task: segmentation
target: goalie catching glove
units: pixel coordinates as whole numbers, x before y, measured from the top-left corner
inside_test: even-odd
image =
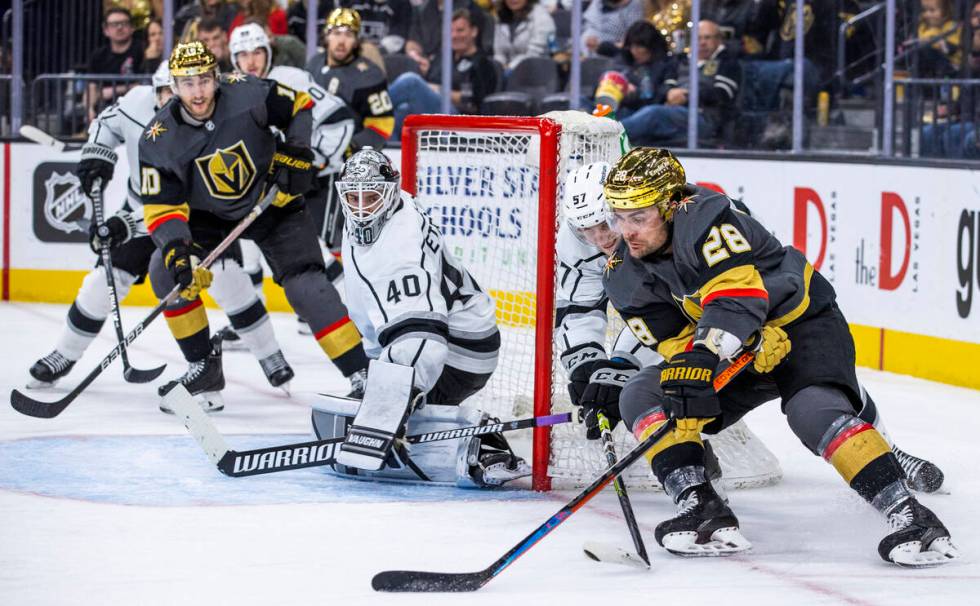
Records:
[[[163,251],[163,259],[165,268],[169,271],[174,280],[181,288],[180,297],[188,301],[192,301],[198,298],[202,290],[207,289],[211,284],[213,275],[207,268],[199,266],[200,259],[192,253],[198,253],[199,247],[180,241],[176,241],[168,244]]]
[[[569,389],[573,399],[573,403],[581,407],[579,414],[586,427],[586,439],[597,440],[601,435],[597,414],[602,412],[610,422],[610,429],[614,429],[621,419],[619,408],[620,395],[626,382],[638,372],[637,366],[619,358],[611,360],[599,360],[579,365],[571,374]],[[585,383],[576,401],[576,388]]]

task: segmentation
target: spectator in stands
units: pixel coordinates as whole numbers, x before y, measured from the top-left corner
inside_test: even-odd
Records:
[[[164,33],[161,20],[157,18],[152,18],[146,29],[146,34],[147,42],[143,57],[141,70],[145,73],[153,73],[163,60],[164,46]]]
[[[952,0],[920,0],[920,17],[917,32],[917,38],[908,45],[917,48],[919,55],[919,75],[939,77],[955,75],[961,63],[961,41],[962,29],[959,23],[953,19]]]
[[[439,55],[441,48],[441,29],[443,0],[424,0],[421,5],[414,7],[408,37],[404,52],[418,63],[423,73],[427,72],[433,60]],[[495,32],[494,17],[488,14],[471,0],[456,0],[452,2],[452,10],[466,9],[479,32],[477,43],[482,52],[489,56],[493,55],[493,43]]]
[[[644,8],[642,0],[593,0],[583,14],[583,26],[582,41],[584,51],[591,55],[600,54],[608,56],[616,55],[628,28],[635,22],[644,19]]]
[[[288,35],[287,19],[285,11],[276,4],[274,0],[238,0],[239,10],[234,18],[228,31],[229,35],[237,27],[241,25],[249,18],[254,18],[267,25],[268,29],[272,35]]]
[[[654,25],[647,21],[638,21],[630,27],[625,36],[621,53],[614,70],[603,75],[597,88],[595,100],[596,104],[608,105],[621,120],[644,106],[665,102],[668,82],[676,82],[678,77],[677,61],[668,53],[668,42]]]
[[[196,26],[197,39],[201,41],[215,56],[219,63],[219,67],[222,72],[229,72],[233,70],[228,42],[230,36],[218,19],[207,18],[199,21]]]
[[[926,157],[939,157],[953,159],[963,159],[980,160],[980,134],[977,129],[980,124],[980,86],[963,86],[958,101],[959,111],[957,116],[953,116],[946,122],[928,124],[923,127],[920,148],[920,155]],[[973,78],[980,77],[980,0],[973,4],[970,16],[972,34],[969,59],[967,64],[969,76]]]
[[[760,16],[765,3],[755,0],[704,0],[701,5],[701,18],[718,23],[726,37],[725,46],[739,58],[762,58],[765,53],[767,40],[774,29],[774,24],[765,22]]]
[[[163,0],[104,0],[103,5],[103,10],[107,10],[114,7],[123,8],[129,11],[133,22],[134,36],[146,29],[154,16],[158,18],[162,16],[163,12]]]
[[[134,31],[130,12],[124,8],[114,7],[105,11],[102,30],[109,43],[98,48],[89,59],[87,74],[131,75],[140,73],[143,56],[143,48],[133,37]],[[89,120],[93,120],[100,110],[118,96],[125,93],[131,85],[108,82],[103,84],[92,82],[87,86],[86,103]]]
[[[230,30],[232,22],[238,11],[238,5],[231,0],[198,0],[182,7],[175,16],[174,32],[179,32],[181,40],[188,41],[197,39],[196,28],[191,32],[191,27],[201,19],[213,19],[218,21],[226,32]]]
[[[554,41],[556,27],[553,19],[546,9],[535,0],[498,0],[497,17],[499,22],[496,24],[494,44],[495,59],[507,69],[512,69],[524,58],[530,56],[546,57],[551,55],[550,49]]]
[[[452,113],[477,113],[484,98],[496,89],[496,73],[490,59],[478,46],[479,31],[469,10],[457,9],[453,14],[451,33],[451,42],[453,57],[451,95]],[[411,72],[400,75],[389,87],[395,114],[395,138],[400,137],[402,122],[407,115],[421,113],[439,113],[441,109],[441,83],[442,71],[441,58],[437,55],[430,66],[423,73],[424,77]]]
[[[733,119],[739,83],[741,76],[739,63],[725,47],[719,27],[715,22],[703,20],[699,23],[697,58],[699,73],[698,127],[701,138],[715,137],[724,121]],[[624,128],[632,143],[644,145],[666,144],[683,137],[687,131],[688,113],[688,68],[681,63],[677,81],[667,79],[664,84],[668,87],[663,104],[655,104],[642,107],[622,121]]]

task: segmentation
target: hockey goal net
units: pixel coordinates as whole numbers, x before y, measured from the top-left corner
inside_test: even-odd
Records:
[[[615,162],[623,153],[625,139],[620,123],[580,112],[553,112],[539,118],[417,115],[406,118],[402,136],[402,185],[442,231],[449,252],[461,260],[482,287],[495,298],[502,343],[498,367],[487,387],[468,402],[502,419],[567,411],[572,409],[553,339],[555,308],[555,244],[564,175],[578,166],[597,161]],[[605,468],[605,458],[597,442],[586,441],[580,423],[533,429],[531,455],[535,490],[586,485]],[[773,483],[782,476],[777,459],[742,421],[711,439],[729,487],[751,487]],[[630,487],[660,488],[646,464],[637,463],[624,476]],[[618,453],[624,453],[637,443],[621,424],[614,433]],[[607,339],[611,342],[624,324],[611,309]]]

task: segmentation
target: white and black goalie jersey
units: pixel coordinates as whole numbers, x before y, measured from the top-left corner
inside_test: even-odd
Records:
[[[607,264],[607,256],[596,247],[584,241],[563,221],[557,234],[556,249],[558,258],[555,330],[555,341],[558,345],[560,361],[568,374],[580,364],[607,357],[605,345],[608,321],[607,314],[608,300],[601,281]],[[663,358],[653,350],[641,344],[629,330],[622,329],[617,337],[609,357],[616,357],[628,360],[640,367],[659,363]]]
[[[115,103],[104,109],[89,126],[88,143],[101,145],[113,149],[124,144],[130,171],[128,186],[128,200],[129,210],[140,213],[142,208],[142,201],[139,194],[141,190],[138,152],[140,140],[157,111],[155,91],[152,86],[142,85],[130,90]]]
[[[412,197],[403,191],[376,242],[368,246],[354,246],[345,230],[343,245],[346,297],[350,315],[362,335],[368,357],[415,367],[416,387],[429,393],[447,366],[478,375],[490,375],[496,368],[500,337],[496,324],[494,301],[479,286],[466,269],[445,248],[441,233],[428,216],[417,208]]]

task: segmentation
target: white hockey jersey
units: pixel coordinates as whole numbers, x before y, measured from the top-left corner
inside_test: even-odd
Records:
[[[130,169],[128,185],[128,198],[131,211],[142,213],[142,202],[139,196],[140,182],[138,151],[140,140],[157,111],[155,91],[152,86],[142,85],[130,90],[115,103],[104,109],[89,126],[88,143],[97,144],[113,149],[125,143],[125,151]]]
[[[580,364],[607,357],[606,352],[607,313],[608,301],[603,288],[602,278],[608,258],[598,248],[580,239],[563,220],[557,234],[556,249],[558,259],[555,330],[554,336],[562,365],[569,374]],[[629,360],[640,367],[659,363],[663,359],[656,351],[640,343],[630,330],[622,329],[619,334],[608,357],[617,357]]]
[[[313,131],[311,143],[316,163],[320,168],[319,175],[338,173],[343,167],[345,153],[355,132],[354,114],[339,97],[332,95],[316,84],[311,74],[304,70],[288,66],[274,66],[266,77],[308,94],[314,101],[312,112]]]
[[[362,335],[368,357],[415,367],[417,387],[425,392],[431,391],[446,365],[475,374],[491,374],[496,367],[499,339],[493,299],[482,290],[469,273],[445,248],[441,233],[428,216],[419,210],[409,194],[402,192],[394,212],[382,229],[378,240],[370,246],[353,246],[345,229],[342,251],[345,267],[344,275],[347,306],[352,319]]]

